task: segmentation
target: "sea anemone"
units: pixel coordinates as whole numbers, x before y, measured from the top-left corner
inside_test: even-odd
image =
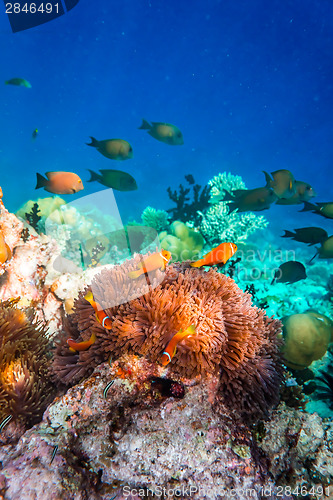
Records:
[[[44,327],[34,319],[34,315],[31,310],[23,311],[15,307],[17,300],[9,300],[0,303],[0,421],[9,416],[27,428],[39,421],[47,405],[51,401],[53,393],[49,375],[49,361],[47,355],[49,341]]]
[[[144,275],[128,285],[128,273],[137,267],[140,256],[110,269],[104,270],[95,277],[91,287],[86,288],[75,301],[73,314],[67,317],[65,332],[59,340],[53,366],[56,378],[67,384],[74,383],[90,373],[98,364],[110,358],[115,359],[126,352],[147,357],[150,361],[159,363],[163,352],[170,339],[181,329],[185,330],[191,325],[195,325],[195,334],[184,339],[179,343],[175,354],[168,366],[168,376],[192,378],[200,376],[220,375],[220,398],[238,408],[241,414],[265,414],[268,408],[278,401],[278,389],[282,375],[282,365],[279,350],[281,342],[278,335],[281,325],[279,321],[267,317],[265,311],[252,305],[250,295],[239,289],[234,280],[212,269],[208,271],[191,268],[188,263],[170,265],[164,274],[158,269],[148,286]],[[88,290],[92,290],[95,298],[112,321],[112,329],[105,330],[98,320],[92,307],[84,297]],[[93,332],[97,340],[88,349],[75,354],[69,350],[66,340],[70,336],[77,342],[89,340]]]

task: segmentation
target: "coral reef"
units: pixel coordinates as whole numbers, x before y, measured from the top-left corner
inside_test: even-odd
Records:
[[[8,500],[20,499],[20,492],[25,491],[25,498],[96,500],[116,500],[163,497],[173,500],[184,498],[215,500],[221,498],[244,500],[277,499],[290,500],[294,497],[291,492],[302,486],[317,493],[307,498],[330,498],[333,469],[333,422],[322,422],[318,415],[309,415],[281,405],[273,413],[270,422],[262,422],[252,433],[245,427],[234,423],[225,408],[220,407],[218,412],[214,411],[210,402],[219,382],[213,377],[208,384],[193,384],[187,387],[185,397],[179,400],[172,398],[158,398],[151,392],[146,380],[155,371],[156,364],[149,365],[144,358],[128,357],[111,365],[100,365],[88,379],[72,388],[63,396],[54,401],[45,412],[43,422],[26,432],[16,445],[9,445],[0,450],[2,467],[0,479],[3,493]],[[110,379],[114,382],[106,398],[102,395]],[[118,375],[120,361],[127,376]],[[10,432],[8,425],[4,432]]]
[[[15,307],[16,300],[0,302],[0,421],[9,416],[19,425],[30,426],[40,420],[43,412],[54,396],[49,374],[48,341],[45,328],[35,320],[33,312],[29,310],[23,311]]]
[[[208,203],[217,203],[223,200],[226,192],[230,192],[241,189],[246,189],[245,183],[240,176],[231,174],[230,172],[223,172],[212,178],[208,183],[211,188],[210,193],[211,196]]]
[[[301,314],[295,314],[282,318],[284,342],[283,350],[285,361],[288,367],[295,369],[303,369],[311,364],[315,360],[322,358],[326,352],[332,337],[333,331],[333,322],[327,317],[316,311],[311,310]]]
[[[146,226],[150,227],[154,229],[158,232],[165,231],[169,225],[169,216],[167,212],[163,210],[158,210],[152,207],[148,206],[144,210],[141,216],[142,223]]]
[[[191,196],[187,196],[190,194],[191,188],[185,188],[181,183],[179,186],[179,193],[175,189],[173,192],[170,186],[167,190],[169,197],[177,206],[166,211],[171,214],[171,221],[178,220],[187,223],[191,222],[196,226],[200,220],[198,212],[207,208],[210,195],[210,186],[205,186],[200,193],[202,185],[194,184],[194,176],[188,175],[184,177],[192,188],[192,201]]]
[[[204,240],[199,232],[189,227],[181,221],[174,221],[171,225],[168,231],[164,231],[159,234],[160,243],[162,248],[171,252],[173,261],[195,260],[199,258],[199,255],[204,245]]]
[[[96,276],[91,285],[82,292],[74,304],[74,312],[69,317],[55,354],[54,371],[57,378],[67,384],[77,381],[91,372],[99,363],[110,358],[115,359],[126,352],[147,357],[150,361],[158,363],[166,346],[174,334],[181,329],[185,330],[190,325],[195,325],[196,333],[180,342],[176,353],[167,369],[168,376],[194,377],[221,373],[219,398],[230,405],[239,414],[249,419],[268,414],[267,410],[277,402],[277,395],[282,373],[282,368],[279,350],[281,342],[279,338],[280,322],[267,317],[264,311],[251,305],[250,296],[242,292],[232,279],[212,269],[208,271],[190,268],[189,263],[168,266],[165,274],[158,270],[147,285],[145,275],[136,280],[129,280],[128,273],[136,268],[141,258],[138,254],[135,258],[111,269],[106,269]],[[111,330],[104,329],[96,317],[93,308],[84,297],[88,290],[92,290],[95,300],[106,312],[112,322]],[[97,341],[87,350],[75,354],[68,349],[66,338],[70,337],[77,341],[88,340],[94,332]]]

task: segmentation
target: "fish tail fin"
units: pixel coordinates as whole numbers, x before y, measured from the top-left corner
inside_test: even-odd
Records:
[[[91,291],[89,290],[84,297],[84,299],[88,301],[91,305],[92,302],[94,302],[93,295]]]
[[[86,143],[86,145],[94,147],[98,147],[99,141],[94,138],[95,137],[89,136],[91,140],[91,143]]]
[[[307,201],[303,201],[304,205],[303,209],[298,212],[303,212],[308,211],[317,210],[317,206]]]
[[[284,230],[285,232],[285,234],[280,237],[287,238],[291,238],[296,235],[292,232],[288,230]]]
[[[130,272],[129,271],[128,276],[129,278],[134,279],[138,278],[142,273],[141,270],[138,270]]]
[[[9,83],[8,79],[7,81],[6,79],[5,84],[8,85]]]
[[[314,255],[309,261],[308,264],[310,264],[319,253],[318,248],[317,251]]]
[[[235,200],[235,197],[229,192],[225,190],[224,189],[224,194],[223,198],[219,201],[223,201],[223,202],[227,201],[231,201]]]
[[[150,130],[152,128],[148,121],[144,119],[142,119],[142,123],[140,127],[137,128],[139,129]]]
[[[36,173],[37,177],[37,183],[35,189],[38,189],[46,186],[48,182],[48,180],[40,174],[38,173]]]
[[[186,331],[187,331],[187,333],[191,335],[196,333],[196,331],[195,324],[194,326],[193,324],[189,326]]]
[[[266,182],[266,186],[267,188],[271,188],[271,184],[272,180],[271,176],[265,171],[261,171],[264,173]]]
[[[274,277],[271,282],[271,285],[273,285],[276,279],[276,277]]]
[[[236,202],[233,202],[228,204],[229,211],[228,213],[230,214],[237,209],[238,209],[238,206]]]
[[[203,261],[201,258],[200,260],[193,262],[190,263],[190,266],[196,268],[201,267],[203,265]]]
[[[97,173],[89,169],[87,169],[89,172],[91,177],[88,181],[88,182],[99,181],[101,178],[101,176]]]
[[[91,344],[95,343],[96,339],[96,335],[95,332],[92,332],[91,336],[89,340],[89,341]]]

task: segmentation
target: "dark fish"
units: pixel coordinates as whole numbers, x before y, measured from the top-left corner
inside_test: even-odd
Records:
[[[297,261],[288,261],[280,265],[278,269],[276,269],[274,277],[271,283],[272,285],[274,282],[279,283],[294,283],[303,279],[307,278],[305,266],[301,263]]]
[[[88,169],[91,175],[91,179],[87,182],[97,181],[107,187],[121,191],[131,191],[137,189],[137,184],[134,178],[129,174],[125,172],[117,170],[99,170],[100,174]]]
[[[33,140],[36,139],[36,138],[38,134],[38,129],[34,129],[34,131],[32,133],[32,138]]]
[[[110,139],[99,141],[94,138],[95,137],[90,136],[91,140],[91,143],[85,143],[89,146],[95,147],[101,154],[107,158],[120,161],[129,159],[133,157],[133,150],[130,144],[126,141],[122,139]]]
[[[294,176],[290,171],[285,169],[281,169],[271,173],[273,180],[266,171],[262,171],[265,175],[267,188],[268,187],[272,188],[274,192],[278,198],[289,198],[293,196],[296,192]]]
[[[308,201],[312,198],[316,196],[316,192],[313,189],[311,185],[305,182],[301,181],[295,181],[295,186],[296,190],[295,194],[288,198],[281,198],[277,200],[276,204],[285,205],[289,205],[300,204],[306,201]]]
[[[55,457],[56,453],[58,449],[58,445],[55,445],[53,449],[52,456],[51,455],[50,465],[51,465]]]
[[[11,78],[13,79],[6,80],[5,83],[6,85],[23,86],[21,87],[31,88],[31,84],[26,80],[22,78]]]
[[[243,189],[235,190],[230,193],[226,192],[226,193],[222,201],[230,201],[229,206],[229,213],[230,213],[237,209],[238,212],[255,211],[261,211],[269,208],[270,206],[277,198],[273,190],[267,187],[259,187],[261,188],[249,189]]]
[[[333,258],[333,236],[330,236],[322,242],[321,241],[321,245],[317,250],[316,254],[311,258],[310,262],[318,255],[320,259],[328,259]]]
[[[10,416],[5,417],[0,424],[0,432],[1,432],[3,428],[7,425],[12,418],[12,415],[8,415]]]
[[[107,394],[109,390],[114,383],[114,380],[113,380],[109,382],[106,386],[103,391],[103,396],[105,400],[107,398]]]
[[[169,145],[180,145],[184,144],[183,136],[179,128],[174,125],[166,123],[160,122],[151,122],[151,124],[147,121],[143,119],[140,127],[137,128],[147,130],[150,135],[154,138]]]
[[[306,201],[303,208],[300,212],[309,211],[311,211],[326,218],[333,219],[333,202],[329,202],[319,203],[313,204]]]
[[[185,178],[190,185],[194,184],[195,182],[194,178],[192,174],[189,174],[185,176]]]
[[[285,234],[281,237],[290,238],[296,241],[306,243],[310,246],[316,244],[320,243],[325,240],[328,236],[327,232],[323,229],[318,227],[306,227],[293,230],[296,232],[285,230]]]

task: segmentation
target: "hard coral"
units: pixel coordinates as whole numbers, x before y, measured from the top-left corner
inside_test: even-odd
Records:
[[[250,296],[239,289],[234,280],[212,269],[207,272],[189,267],[188,263],[169,265],[164,276],[158,269],[148,288],[143,275],[131,290],[128,286],[127,274],[137,266],[140,256],[132,260],[103,271],[93,280],[92,287],[94,297],[112,320],[112,330],[105,330],[96,318],[93,307],[84,299],[87,289],[76,299],[74,313],[69,317],[65,335],[61,338],[55,354],[54,371],[57,379],[67,384],[75,382],[92,371],[95,366],[111,357],[115,359],[126,352],[147,357],[152,362],[159,362],[165,347],[176,332],[193,324],[196,329],[196,334],[178,343],[177,351],[168,367],[168,376],[185,377],[207,376],[213,374],[221,374],[220,385],[220,398],[244,416],[263,415],[277,400],[282,371],[279,351],[280,343],[278,337],[280,322],[266,316],[265,311],[252,306]],[[69,351],[65,338],[72,337],[76,340],[88,340],[94,331],[97,341],[87,350],[74,354]]]
[[[48,341],[44,327],[34,320],[33,314],[30,310],[23,311],[15,307],[16,300],[9,300],[0,303],[0,422],[10,414],[14,420],[25,426],[31,426],[40,419],[47,405],[52,400],[52,389],[49,376],[49,362],[47,356]]]

